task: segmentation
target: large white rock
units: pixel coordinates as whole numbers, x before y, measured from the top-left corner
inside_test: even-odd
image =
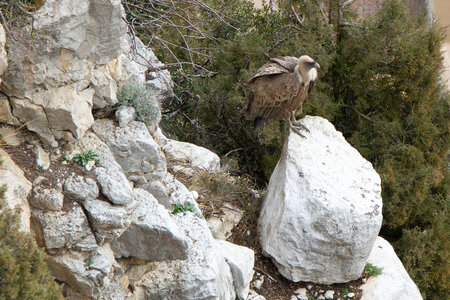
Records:
[[[64,194],[68,197],[82,202],[95,199],[99,196],[99,189],[96,183],[93,179],[75,175],[72,175],[64,181]]]
[[[376,240],[367,262],[375,266],[382,268],[382,273],[379,275],[374,277],[370,277],[365,284],[360,287],[363,291],[361,300],[396,300],[400,299],[417,300],[421,300],[422,298],[419,290],[414,282],[412,281],[399,258],[397,256],[392,246],[387,241],[380,237],[379,236]]]
[[[177,162],[190,164],[191,166],[203,169],[209,172],[218,172],[220,169],[220,159],[218,155],[207,149],[193,144],[169,139],[163,149],[168,158]]]
[[[246,299],[249,293],[249,286],[253,276],[254,258],[254,251],[248,248],[241,246],[225,241],[221,240],[216,241],[218,247],[221,251],[226,261],[230,268],[233,278],[233,284],[235,289],[236,295],[239,299]]]
[[[56,279],[67,284],[70,288],[79,293],[79,296],[71,299],[125,299],[125,295],[130,294],[125,288],[120,288],[120,284],[112,279],[115,269],[118,265],[114,258],[114,256],[109,244],[106,244],[90,253],[85,253],[74,251],[65,251],[49,257],[48,262],[49,270]]]
[[[78,249],[82,251],[88,251],[95,250],[97,246],[95,238],[91,230],[87,219],[83,212],[82,208],[74,201],[73,207],[66,211],[46,211],[38,209],[33,210],[32,214],[33,220],[32,218],[33,231],[40,246],[44,246],[49,250],[65,248],[72,249]]]
[[[266,196],[261,211],[259,221],[260,240],[264,253],[272,258],[281,274],[292,281],[308,281],[326,284],[345,282],[356,279],[361,275],[367,259],[380,229],[382,220],[382,206],[380,178],[370,163],[345,141],[341,133],[336,131],[332,124],[323,118],[306,116],[301,122],[311,131],[305,133],[306,139],[292,132],[286,140],[281,157],[271,177]]]
[[[30,208],[27,199],[27,197],[32,187],[31,183],[26,179],[22,170],[13,162],[8,153],[1,149],[0,150],[0,159],[3,161],[0,165],[0,186],[6,185],[5,199],[7,207],[11,209],[20,208],[20,229],[25,232],[30,232]]]
[[[113,120],[103,120],[98,120],[93,127],[93,131],[108,145],[117,161],[121,166],[125,174],[146,174],[150,175],[155,174],[163,174],[166,170],[166,160],[158,144],[153,139],[143,122],[132,121],[124,127],[119,127],[115,126]]]
[[[233,280],[230,269],[217,245],[214,240],[204,220],[197,217],[191,213],[175,215],[175,219],[188,238],[188,256],[186,260],[166,261],[154,264],[150,271],[144,275],[132,285],[137,288],[141,287],[145,290],[146,299],[166,299],[189,300],[200,299],[235,300],[235,294],[233,286]]]
[[[154,197],[149,193],[142,189],[134,189],[134,194],[138,204],[131,217],[131,224],[119,238],[110,243],[116,257],[134,257],[147,260],[160,261],[178,259],[186,259],[188,243],[186,237],[163,206],[159,205]]]
[[[6,41],[6,37],[5,32],[3,26],[0,25],[0,76],[3,75],[3,74],[7,68],[8,65],[7,54],[5,50]],[[1,84],[1,80],[0,82]]]

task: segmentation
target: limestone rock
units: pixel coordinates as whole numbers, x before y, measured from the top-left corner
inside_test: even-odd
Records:
[[[46,188],[42,187],[39,183],[41,181],[39,177],[33,184],[34,185],[33,190],[29,198],[29,203],[33,206],[45,210],[56,211],[60,211],[63,207],[64,196],[59,189],[51,188]]]
[[[109,244],[106,244],[90,254],[74,251],[65,251],[57,255],[49,256],[48,263],[49,269],[54,277],[58,280],[65,283],[75,292],[77,292],[80,298],[84,298],[88,297],[94,299],[124,299],[127,294],[126,289],[121,289],[117,286],[120,284],[112,279],[114,267],[118,265],[110,248]]]
[[[220,158],[214,153],[207,149],[193,144],[169,139],[163,149],[169,159],[173,160],[177,162],[185,162],[193,166],[198,168],[203,169],[209,172],[218,172],[220,169]]]
[[[132,187],[131,186],[123,173],[117,171],[112,169],[106,169],[102,167],[94,169],[94,173],[101,188],[102,194],[106,196],[112,203],[119,205],[127,205],[131,203],[133,199]]]
[[[7,207],[11,209],[17,207],[21,209],[20,216],[20,230],[26,232],[30,232],[30,208],[27,199],[27,197],[32,187],[31,183],[26,179],[22,170],[13,162],[8,153],[1,149],[0,150],[0,157],[2,161],[0,165],[0,185],[6,185],[5,199]]]
[[[382,218],[381,212],[382,208],[380,178],[370,163],[345,141],[341,133],[337,132],[331,123],[319,117],[306,116],[301,122],[310,130],[305,139],[293,133],[288,136],[280,159],[271,177],[259,219],[260,240],[264,252],[271,257],[281,274],[292,281],[308,281],[326,284],[350,281],[358,278],[361,274],[381,226]]]
[[[362,300],[373,300],[380,299],[387,300],[406,299],[410,300],[423,299],[415,283],[412,281],[400,260],[397,256],[392,246],[387,241],[380,237],[379,236],[376,240],[372,250],[368,259],[368,262],[377,267],[382,268],[382,273],[379,275],[374,277],[370,277],[365,284],[361,286],[362,291]]]
[[[134,194],[138,204],[131,217],[131,224],[119,238],[110,244],[113,249],[116,257],[127,257],[131,256],[141,259],[156,261],[179,259],[186,259],[186,253],[188,244],[186,238],[183,234],[167,211],[160,205],[157,202],[151,194],[142,189],[134,189]]]
[[[50,157],[48,153],[41,147],[38,145],[36,145],[34,150],[36,157],[36,162],[38,166],[44,170],[47,170],[50,166]]]
[[[11,105],[9,101],[8,97],[4,96],[5,95],[0,95],[0,122],[12,125],[19,126],[21,125],[20,121],[12,114]]]
[[[233,278],[233,283],[236,295],[240,299],[246,299],[249,292],[249,286],[253,276],[254,258],[254,251],[248,248],[241,246],[236,245],[226,241],[218,240],[216,242],[218,247],[221,251],[226,261],[230,268]]]
[[[89,178],[85,178],[81,176],[72,175],[65,180],[64,187],[64,194],[69,197],[76,200],[83,202],[89,200],[96,199],[99,195],[99,189],[96,183],[93,179]]]
[[[116,127],[112,120],[98,120],[93,127],[94,132],[109,146],[116,159],[126,174],[130,173],[159,174],[164,173],[166,168],[166,163],[165,158],[158,144],[153,139],[149,133],[144,123],[133,121],[124,127]]]
[[[186,260],[165,261],[158,263],[138,281],[134,282],[134,286],[144,288],[147,299],[176,299],[180,300],[207,299],[235,300],[235,296],[230,269],[214,241],[205,221],[197,217],[191,213],[184,214],[178,214],[174,216],[180,228],[182,228],[188,239],[188,256]]]
[[[5,32],[3,26],[0,26],[0,77],[6,71],[8,64],[7,54],[5,50],[6,41],[6,37]],[[0,82],[1,84],[1,80]]]
[[[266,298],[265,297],[258,294],[253,290],[250,290],[249,294],[247,298],[247,300],[266,300]]]
[[[134,107],[130,106],[122,106],[116,111],[115,116],[117,120],[119,123],[119,127],[124,127],[128,125],[131,121],[135,120],[136,115],[136,111]]]
[[[217,216],[213,215],[207,221],[214,238],[222,240],[225,240],[231,236],[233,228],[239,223],[243,216],[244,212],[236,207],[235,207],[229,203],[225,203],[220,209],[224,215]]]
[[[88,200],[83,203],[91,221],[91,224],[95,232],[96,237],[100,244],[102,244],[106,241],[112,241],[118,238],[126,229],[130,224],[126,208],[114,206],[107,202],[99,200]]]
[[[73,207],[68,211],[60,211],[56,212],[37,209],[33,210],[32,215],[33,228],[38,242],[41,246],[45,246],[49,250],[65,248],[72,249],[78,249],[84,251],[88,251],[96,249],[97,247],[95,238],[91,231],[86,217],[83,212],[82,208],[76,203],[73,203]]]

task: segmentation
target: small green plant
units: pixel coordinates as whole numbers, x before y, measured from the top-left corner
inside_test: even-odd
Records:
[[[317,298],[311,295],[307,295],[307,299],[310,300],[316,300]]]
[[[60,157],[59,160],[60,162],[64,162],[69,163],[70,161],[70,159],[66,156],[68,155],[64,155]]]
[[[143,84],[138,84],[136,79],[131,78],[128,84],[122,86],[117,94],[117,98],[119,103],[115,108],[119,108],[125,105],[129,105],[135,108],[137,120],[143,122],[148,126],[154,126],[159,123],[161,117],[161,113],[158,102],[150,98],[147,90]]]
[[[85,262],[87,266],[91,266],[92,265],[94,261],[92,256],[87,257],[84,261]]]
[[[378,267],[373,265],[367,262],[364,269],[366,274],[370,276],[377,276],[381,274],[383,268]]]
[[[172,214],[183,213],[189,212],[196,213],[194,204],[190,202],[187,201],[183,204],[177,204],[173,205],[172,210]]]
[[[42,166],[38,165],[37,164],[36,169],[39,170],[41,172],[45,172],[45,170]]]
[[[349,292],[350,291],[346,288],[345,287],[342,291],[343,296],[344,295],[347,295]]]
[[[97,163],[99,163],[98,154],[91,150],[90,150],[87,152],[80,153],[74,156],[72,160],[82,166],[84,166],[90,161],[94,161]]]

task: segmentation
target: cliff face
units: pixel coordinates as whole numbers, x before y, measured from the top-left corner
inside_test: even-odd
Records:
[[[140,41],[132,38],[122,18],[123,10],[119,0],[47,1],[35,14],[33,28],[44,36],[24,57],[18,49],[11,48],[6,58],[4,32],[0,30],[0,69],[2,76],[1,116],[3,141],[7,146],[1,155],[4,162],[0,171],[0,182],[8,186],[6,199],[10,207],[19,206],[22,210],[22,230],[31,232],[40,246],[48,253],[49,268],[57,280],[64,283],[64,294],[73,299],[235,299],[236,293],[245,299],[253,269],[253,251],[222,241],[232,251],[246,258],[237,264],[229,265],[227,254],[221,250],[225,245],[214,239],[192,193],[169,173],[162,144],[177,144],[167,139],[156,129],[160,119],[159,102],[172,93],[172,82],[167,70],[146,76],[147,67],[162,65]],[[220,167],[220,159],[208,150],[191,145],[187,151],[185,146],[167,148],[174,155],[184,154],[183,159],[197,163],[199,167],[216,173]],[[106,119],[94,119],[93,110],[102,110],[107,107],[121,107]],[[143,107],[151,110],[151,120],[140,121]],[[175,215],[171,212],[174,205],[188,208]],[[127,99],[137,91],[142,91],[137,102]]]
[[[57,280],[63,283],[65,296],[72,299],[247,299],[253,274],[254,258],[253,250],[214,238],[211,231],[224,240],[241,217],[217,218],[207,223],[197,202],[198,192],[190,191],[168,171],[168,166],[188,175],[200,170],[214,177],[221,169],[219,156],[208,150],[191,144],[167,139],[157,127],[161,116],[158,104],[161,100],[172,95],[172,82],[168,71],[146,74],[148,66],[162,66],[152,51],[131,35],[122,19],[123,10],[119,0],[47,0],[34,17],[34,29],[46,36],[25,56],[12,48],[8,54],[4,51],[5,35],[0,25],[0,75],[4,72],[0,102],[0,132],[5,150],[1,150],[0,184],[8,185],[6,197],[8,207],[21,207],[21,230],[32,232],[38,244],[46,250],[50,269]],[[379,177],[325,120],[310,118],[308,127],[315,136],[303,141],[298,135],[288,138],[285,155],[280,161],[269,187],[268,196],[259,221],[264,232],[279,229],[277,237],[261,234],[262,246],[280,268],[282,274],[296,273],[290,280],[304,280],[330,283],[358,278],[367,259],[371,250],[381,222],[381,199],[379,195]],[[380,284],[373,280],[366,294],[389,287],[387,278]],[[338,154],[329,148],[346,146],[338,166],[330,173],[330,164],[336,163]],[[417,289],[409,278],[403,278],[417,299]],[[284,218],[274,220],[266,217],[279,210]],[[362,165],[341,174],[356,161]],[[142,111],[151,111],[151,120],[142,116]],[[300,263],[306,262],[313,271],[305,271]],[[282,256],[272,253],[274,248],[281,249]],[[399,272],[404,275],[404,268],[396,262]],[[311,153],[300,151],[302,147],[312,149]],[[317,165],[309,164],[313,156]],[[139,95],[138,101],[129,95]],[[93,111],[104,112],[94,116]],[[314,276],[304,277],[309,272]]]

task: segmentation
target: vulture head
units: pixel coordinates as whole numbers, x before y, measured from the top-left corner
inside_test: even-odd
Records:
[[[311,81],[315,81],[317,78],[317,69],[320,69],[320,65],[314,61],[311,57],[307,55],[302,55],[298,60],[298,64],[295,69],[295,71],[299,77],[299,80],[302,85],[305,86]]]

